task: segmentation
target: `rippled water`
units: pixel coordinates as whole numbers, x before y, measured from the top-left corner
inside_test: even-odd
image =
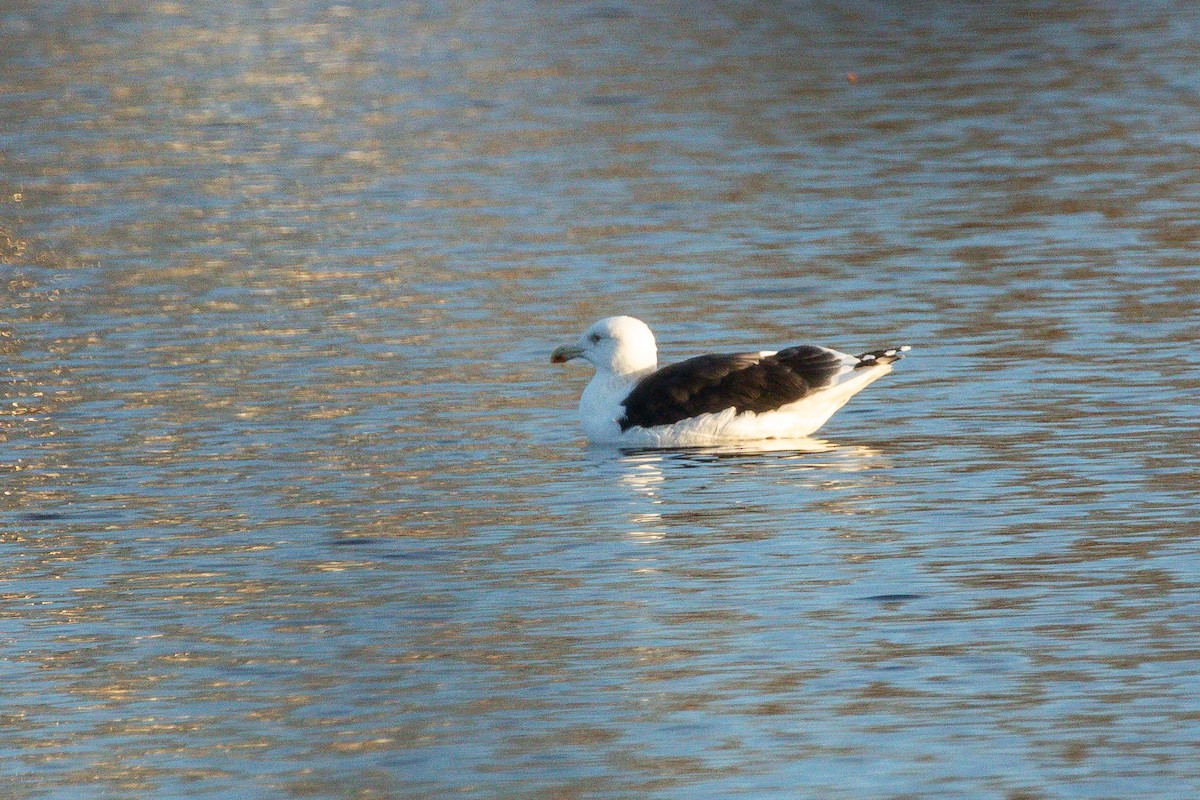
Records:
[[[636,798],[1182,798],[1200,793],[1200,663],[1196,344],[1200,337],[1200,17],[1188,3],[929,4],[871,3],[179,3],[11,3],[0,9],[0,285],[3,294],[0,537],[0,783],[5,797]],[[835,417],[814,446],[635,453],[585,447],[573,411],[586,371],[548,365],[549,351],[608,313],[635,313],[656,327],[667,361],[707,351],[818,342],[850,350],[913,342],[914,354]]]

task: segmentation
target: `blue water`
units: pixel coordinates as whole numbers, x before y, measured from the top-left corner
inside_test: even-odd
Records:
[[[1186,4],[930,5],[523,3],[283,4],[47,2],[0,11],[0,469],[0,795],[23,798],[994,798],[1185,797],[1200,791],[1197,494],[1200,191],[1195,180],[1200,19]],[[815,342],[854,352],[911,341],[912,354],[820,431],[821,445],[630,453],[586,446],[573,409],[588,372],[547,360],[597,316],[633,313],[654,326],[664,358]]]

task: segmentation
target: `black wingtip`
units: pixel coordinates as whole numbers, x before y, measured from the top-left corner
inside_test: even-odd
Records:
[[[901,359],[905,356],[902,354],[912,349],[910,345],[904,345],[902,346],[872,351],[857,356],[859,363],[856,368],[862,368],[884,364],[892,363]]]

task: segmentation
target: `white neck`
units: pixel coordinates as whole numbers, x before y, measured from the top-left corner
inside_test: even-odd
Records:
[[[622,379],[635,381],[657,369],[657,353],[653,347],[649,348],[620,347],[615,350],[608,361],[596,364],[597,376],[607,373],[611,376]]]

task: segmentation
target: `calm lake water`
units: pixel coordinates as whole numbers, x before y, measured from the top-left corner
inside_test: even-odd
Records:
[[[1200,12],[1188,2],[935,3],[329,2],[47,2],[0,6],[0,490],[0,794],[5,798],[407,798],[600,799],[1139,798],[1200,796],[1200,356]],[[597,316],[634,313],[657,329],[665,361],[711,351],[820,343],[851,351],[911,342],[912,356],[838,414],[811,445],[629,453],[584,445],[574,409],[588,371],[547,361]]]

